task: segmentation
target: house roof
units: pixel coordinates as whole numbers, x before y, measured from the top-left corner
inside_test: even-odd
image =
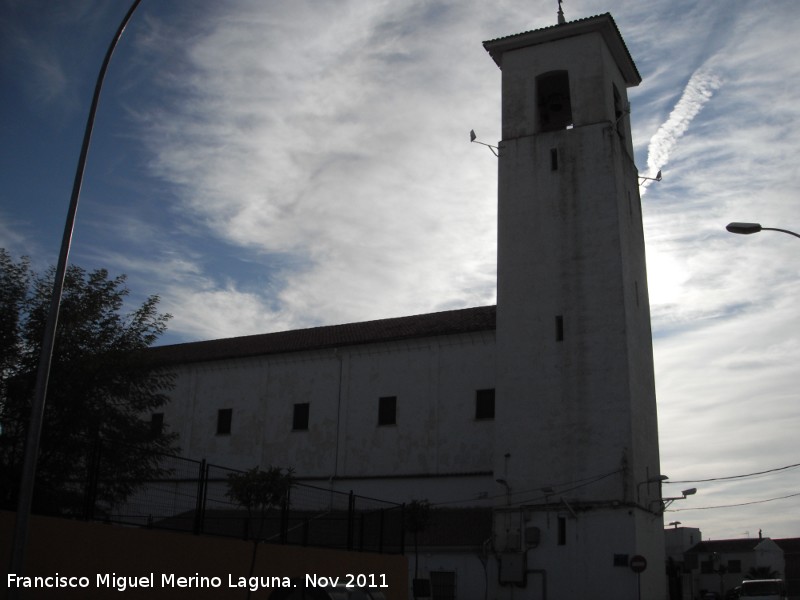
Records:
[[[524,47],[546,43],[565,38],[596,32],[601,34],[615,59],[629,87],[638,85],[641,81],[641,76],[612,16],[608,12],[600,15],[585,18],[483,42],[484,47],[489,53],[498,66],[502,69],[502,54],[507,51],[519,49]]]
[[[769,538],[739,538],[735,539],[711,540],[702,541],[690,548],[686,553],[705,553],[709,552],[728,553],[745,553],[754,551],[757,546]]]
[[[496,306],[486,306],[410,316],[304,329],[161,346],[148,349],[148,358],[159,364],[181,364],[335,348],[350,346],[495,330]]]
[[[800,554],[800,538],[784,538],[782,539],[773,539],[774,542],[783,550],[785,554]]]

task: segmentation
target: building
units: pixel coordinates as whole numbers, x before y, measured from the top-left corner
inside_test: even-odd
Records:
[[[686,562],[686,552],[702,541],[702,534],[700,528],[686,527],[680,527],[680,522],[673,522],[671,527],[665,530],[664,535],[665,539],[666,573],[670,600],[678,600],[694,598],[695,596],[692,590],[692,579],[689,575],[690,569]]]
[[[232,466],[292,466],[301,480],[399,501],[426,499],[438,509],[483,509],[490,514],[485,538],[429,540],[419,566],[421,577],[431,580],[434,598],[582,598],[663,598],[666,593],[658,437],[642,219],[626,89],[641,82],[639,74],[612,17],[606,14],[485,42],[485,48],[502,72],[502,139],[498,145],[498,305],[352,324],[156,348],[153,356],[176,369],[177,385],[162,420],[180,435],[185,454]]]
[[[741,583],[752,569],[764,569],[775,574],[768,576],[762,576],[758,578],[778,578],[785,579],[786,569],[783,549],[774,540],[759,537],[753,538],[702,541],[689,549],[685,555],[685,565],[688,571],[692,595],[683,595],[689,598],[703,591],[717,592],[722,597]]]

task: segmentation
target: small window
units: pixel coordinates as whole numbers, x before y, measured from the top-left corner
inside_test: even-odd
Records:
[[[164,418],[164,413],[153,413],[151,416],[150,429],[151,427],[151,435],[154,437],[160,436],[163,432]]]
[[[629,567],[629,556],[626,554],[614,554],[613,565],[616,567]]]
[[[378,425],[396,425],[396,412],[397,400],[396,396],[390,396],[388,397],[383,397],[379,398],[378,415]]]
[[[555,318],[555,339],[560,342],[564,340],[564,321],[562,315],[557,315]]]
[[[566,545],[566,538],[567,540],[566,531],[566,517],[558,517],[558,545]]]
[[[626,107],[625,107],[620,94],[616,85],[612,84],[613,92],[615,119],[616,128],[618,133],[621,137],[625,135],[624,122],[623,116],[624,117],[627,111]]]
[[[475,420],[487,419],[494,419],[495,415],[495,389],[483,389],[476,391]]]
[[[310,403],[299,403],[294,405],[292,429],[298,431],[308,430],[309,426]]]
[[[452,571],[430,571],[430,580],[432,596],[432,600],[456,600],[456,573]]]
[[[228,435],[231,433],[232,419],[232,409],[218,409],[217,430],[217,435]]]
[[[552,148],[550,152],[551,156],[551,170],[555,171],[558,170],[558,152],[557,148]]]

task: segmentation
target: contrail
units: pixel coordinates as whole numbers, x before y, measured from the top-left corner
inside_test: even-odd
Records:
[[[652,137],[649,143],[647,165],[650,176],[660,170],[668,163],[669,157],[679,139],[685,132],[694,118],[721,85],[721,79],[704,66],[693,73],[681,97],[666,120]],[[644,184],[651,183],[645,180]]]

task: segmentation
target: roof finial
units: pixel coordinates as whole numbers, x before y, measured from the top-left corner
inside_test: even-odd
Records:
[[[563,24],[566,22],[562,8],[562,0],[558,0],[558,24]]]

